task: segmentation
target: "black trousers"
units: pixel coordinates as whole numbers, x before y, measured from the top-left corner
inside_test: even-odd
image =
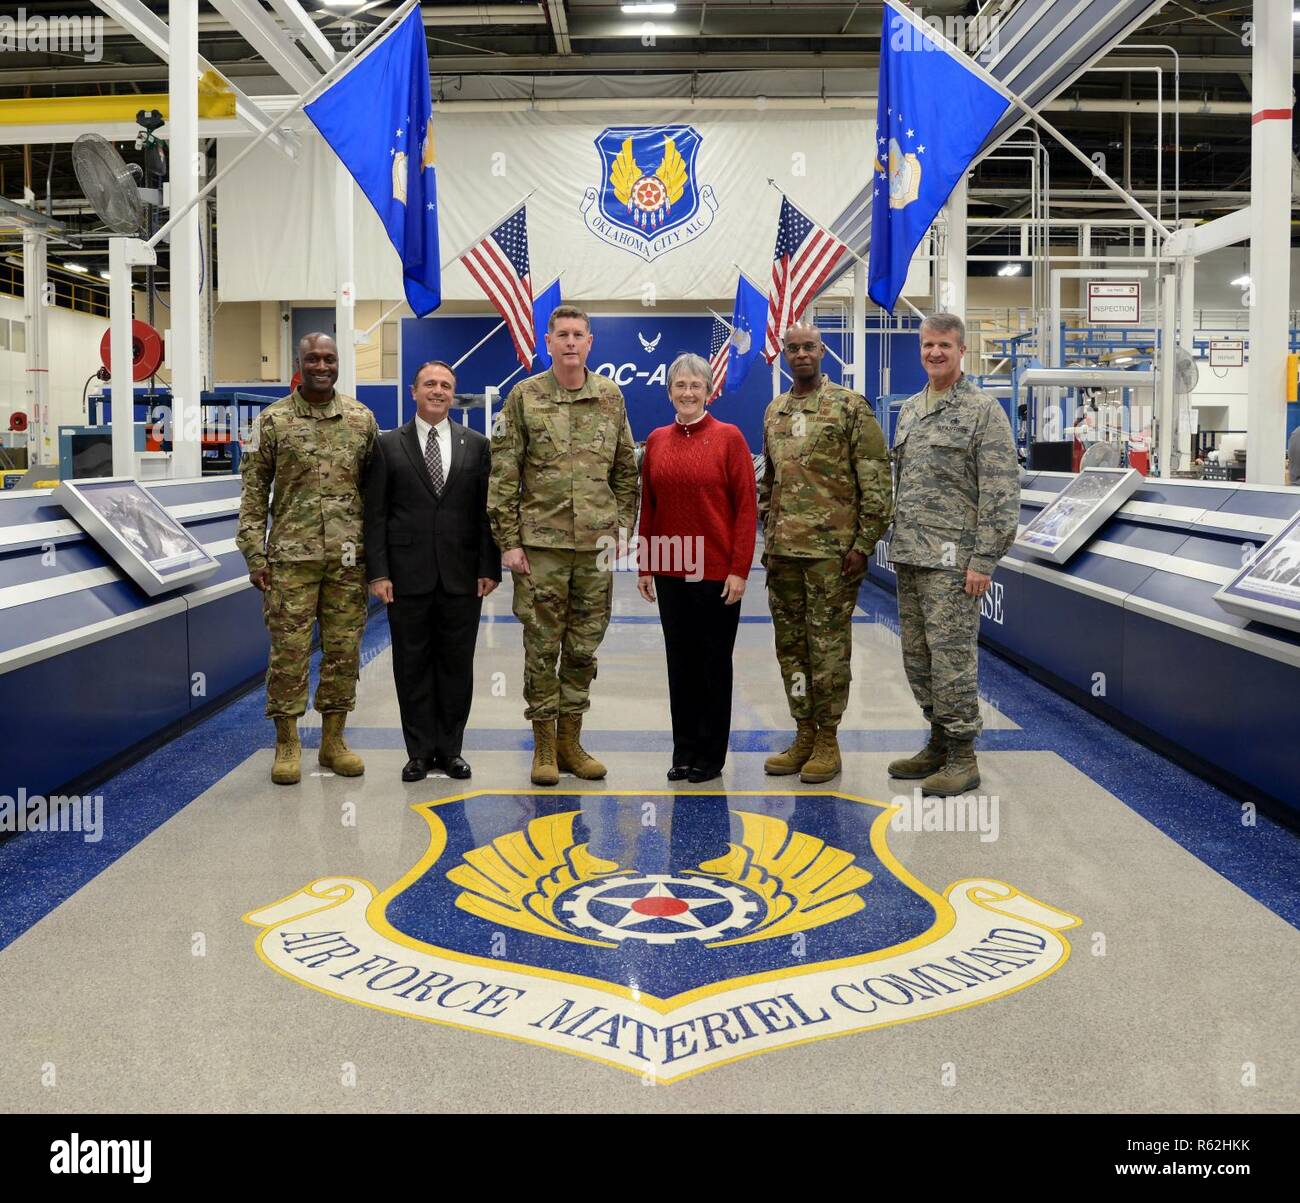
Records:
[[[733,678],[732,658],[740,613],[740,602],[727,606],[722,599],[723,582],[710,580],[690,581],[674,577],[656,576],[654,580],[666,650],[674,749],[673,765],[720,769],[725,762],[730,734]]]
[[[395,597],[388,607],[394,676],[407,752],[410,758],[454,757],[461,754],[464,729],[471,709],[473,690],[473,665],[482,601],[477,595],[452,595],[438,585],[433,592]]]

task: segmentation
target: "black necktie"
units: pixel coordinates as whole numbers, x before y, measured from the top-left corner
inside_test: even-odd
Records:
[[[430,426],[425,447],[425,460],[435,493],[440,496],[444,486],[444,476],[438,437],[435,429]]]

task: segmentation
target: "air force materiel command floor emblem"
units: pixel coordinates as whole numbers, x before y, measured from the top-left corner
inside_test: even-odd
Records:
[[[708,229],[719,206],[711,185],[698,186],[695,177],[696,158],[703,137],[689,125],[658,126],[620,126],[605,128],[595,141],[603,175],[599,188],[586,188],[580,208],[588,229],[603,241],[629,251],[649,261],[698,237]]]
[[[799,1043],[926,1018],[1002,997],[1040,981],[1065,963],[1071,950],[1062,933],[1081,921],[996,880],[966,879],[937,895],[899,865],[885,843],[894,806],[841,794],[510,793],[481,791],[414,806],[430,827],[428,851],[402,879],[382,892],[363,879],[331,876],[243,917],[259,929],[257,953],[271,967],[304,985],[376,1009],[556,1048],[667,1083],[744,1057]]]

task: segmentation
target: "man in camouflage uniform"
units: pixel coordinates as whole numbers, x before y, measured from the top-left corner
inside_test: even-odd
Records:
[[[951,796],[977,787],[980,780],[973,744],[981,729],[977,688],[977,644],[981,603],[997,564],[1015,538],[1019,513],[1019,469],[1009,422],[998,401],[977,389],[962,373],[961,360],[965,350],[965,324],[955,315],[939,314],[924,320],[920,332],[921,356],[930,383],[902,405],[896,425],[893,453],[897,483],[891,558],[895,563],[904,667],[910,686],[931,728],[930,740],[918,755],[892,762],[887,771],[895,778],[920,779],[926,795]]]
[[[852,642],[852,613],[870,554],[888,525],[891,489],[887,449],[882,431],[863,396],[830,382],[820,370],[824,349],[820,333],[812,325],[794,324],[784,334],[784,353],[793,379],[791,389],[771,402],[764,417],[764,472],[758,496],[765,537],[764,562],[778,658],[791,713],[797,725],[794,741],[784,752],[766,759],[765,772],[774,775],[800,774],[803,782],[825,782],[842,768],[836,731],[848,699]]]
[[[367,614],[361,482],[379,430],[374,415],[365,405],[333,390],[339,372],[335,341],[325,334],[309,334],[298,343],[302,386],[263,411],[241,465],[242,493],[237,544],[247,563],[251,582],[263,592],[263,610],[271,641],[266,687],[266,714],[274,720],[277,734],[272,780],[279,785],[299,782],[301,753],[296,719],[306,711],[312,628],[319,622],[322,657],[314,706],[323,715],[319,764],[344,777],[363,774],[364,764],[342,739],[346,713],[354,707],[361,641]],[[267,533],[268,501],[272,522]]]
[[[553,368],[518,383],[510,392],[494,426],[488,505],[492,534],[513,577],[513,611],[523,625],[525,654],[524,694],[535,737],[531,780],[538,785],[556,785],[560,769],[589,780],[603,778],[606,768],[583,750],[579,737],[597,664],[595,655],[611,615],[612,572],[598,564],[599,549],[633,527],[637,510],[638,476],[633,442],[622,395],[615,383],[585,368],[592,341],[588,315],[571,306],[560,306],[550,315],[547,337]]]

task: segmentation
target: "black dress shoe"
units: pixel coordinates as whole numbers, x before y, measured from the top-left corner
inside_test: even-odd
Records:
[[[405,782],[413,782],[426,779],[430,766],[429,762],[420,758],[411,758],[404,767],[401,773],[401,779]]]
[[[666,776],[669,781],[676,781],[686,779],[691,771],[690,766],[683,766],[675,765],[668,770]]]
[[[690,768],[687,778],[690,783],[701,783],[721,777],[721,767],[716,768],[700,766]]]
[[[471,766],[459,756],[440,758],[439,765],[452,779],[467,779],[471,777]]]

